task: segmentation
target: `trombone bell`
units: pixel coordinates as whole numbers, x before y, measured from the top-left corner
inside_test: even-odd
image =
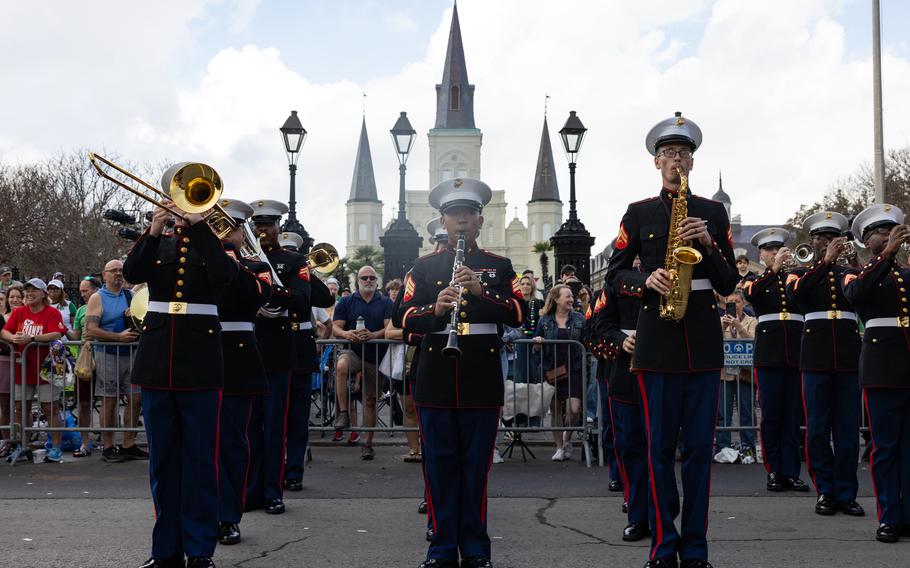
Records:
[[[321,274],[330,274],[335,271],[339,263],[339,256],[336,248],[332,245],[328,243],[317,243],[313,248],[306,256],[309,267]]]
[[[162,176],[161,183],[162,190],[168,195],[178,208],[189,213],[203,213],[212,208],[220,198],[223,191],[222,181],[218,173],[211,167],[203,163],[189,162],[183,162],[174,165],[167,169]]]

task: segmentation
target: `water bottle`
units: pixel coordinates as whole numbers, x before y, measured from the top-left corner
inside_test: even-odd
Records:
[[[358,316],[356,320],[356,325],[355,330],[358,330],[357,331],[366,329],[365,320],[366,319],[362,316]]]

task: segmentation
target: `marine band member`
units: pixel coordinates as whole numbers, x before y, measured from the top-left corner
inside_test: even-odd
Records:
[[[677,567],[677,556],[685,568],[709,567],[706,537],[710,473],[720,376],[723,365],[723,337],[713,290],[723,295],[731,294],[738,280],[727,213],[722,204],[692,194],[688,198],[688,216],[678,226],[679,238],[689,241],[702,255],[702,261],[695,265],[687,312],[680,322],[662,319],[659,314],[660,297],[671,289],[669,275],[664,268],[673,199],[677,198],[681,180],[678,170],[688,175],[694,164],[693,154],[702,141],[701,131],[695,123],[678,113],[653,127],[646,137],[646,147],[652,155],[663,185],[658,196],[631,204],[623,217],[615,249],[608,266],[607,283],[612,285],[622,270],[631,269],[636,256],[640,257],[642,271],[647,275],[637,326],[632,368],[637,374],[648,440],[651,495],[650,524],[653,528],[648,568]],[[682,478],[684,493],[681,531],[677,531],[673,521],[680,511],[675,472],[675,454],[680,428],[683,440]]]
[[[750,242],[759,249],[760,260],[768,267],[764,272],[743,286],[744,297],[753,307],[758,321],[753,356],[754,373],[761,409],[760,439],[764,464],[767,474],[766,490],[777,492],[788,490],[808,492],[810,487],[799,478],[800,466],[799,446],[800,422],[803,413],[799,364],[800,342],[803,330],[803,316],[792,303],[787,301],[786,286],[788,275],[784,264],[793,254],[784,244],[792,238],[788,230],[780,227],[771,227],[756,233]]]
[[[870,466],[877,503],[879,524],[875,538],[882,542],[896,542],[902,536],[910,536],[910,346],[910,299],[905,282],[910,282],[910,270],[898,265],[895,258],[902,245],[910,239],[910,229],[904,222],[904,213],[892,204],[878,204],[863,210],[853,221],[853,231],[874,255],[856,278],[846,285],[845,294],[861,315],[865,325],[859,368],[859,380],[863,388],[874,448],[870,458]]]
[[[157,206],[149,227],[137,241],[129,253],[123,267],[124,278],[133,283],[147,283],[150,299],[131,375],[132,384],[142,386],[142,407],[150,457],[150,482],[156,515],[152,537],[152,556],[142,568],[185,566],[200,568],[215,566],[211,559],[217,542],[218,516],[218,470],[217,463],[219,420],[224,373],[218,305],[225,287],[237,277],[239,266],[225,252],[216,236],[200,214],[182,213],[171,236],[161,233],[172,212]]]
[[[460,554],[462,568],[491,568],[491,547],[486,525],[486,485],[504,393],[500,357],[502,325],[517,327],[521,324],[523,302],[518,294],[517,279],[509,260],[478,248],[476,241],[483,223],[482,208],[491,198],[491,189],[478,179],[456,178],[439,183],[429,194],[430,204],[442,213],[442,223],[448,234],[449,247],[419,258],[406,278],[401,305],[392,322],[406,334],[425,334],[421,343],[415,395],[421,433],[424,441],[423,460],[429,512],[435,533],[422,568],[457,568]],[[448,340],[448,328],[453,307],[458,310],[459,330],[458,343],[463,355],[456,360],[441,353]],[[455,249],[459,233],[465,237],[464,264],[453,273]],[[464,288],[460,302],[455,284]]]

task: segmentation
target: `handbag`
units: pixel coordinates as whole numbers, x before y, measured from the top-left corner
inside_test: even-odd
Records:
[[[502,416],[504,420],[509,420],[518,415],[525,415],[529,417],[544,417],[548,410],[555,395],[556,388],[547,382],[535,383],[517,383],[512,380],[506,380],[504,391],[504,406]]]
[[[552,384],[559,381],[564,380],[568,378],[568,369],[567,364],[563,364],[545,372],[545,379],[548,383]]]
[[[88,381],[92,379],[95,368],[95,364],[91,342],[85,341],[82,346],[74,366],[74,373],[79,380]]]
[[[378,367],[379,372],[387,376],[393,380],[402,380],[404,376],[405,358],[405,354],[407,346],[404,344],[393,344],[390,345]]]

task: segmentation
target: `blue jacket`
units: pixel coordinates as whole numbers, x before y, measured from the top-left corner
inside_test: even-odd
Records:
[[[535,335],[547,340],[553,340],[558,339],[558,327],[553,314],[547,314],[540,317]],[[569,313],[568,327],[570,331],[568,339],[581,342],[585,323],[584,317],[580,312],[573,311]],[[571,362],[571,374],[578,377],[582,370],[582,364],[584,349],[577,345],[567,345]],[[542,363],[544,371],[553,369],[556,360],[554,344],[543,344]]]

